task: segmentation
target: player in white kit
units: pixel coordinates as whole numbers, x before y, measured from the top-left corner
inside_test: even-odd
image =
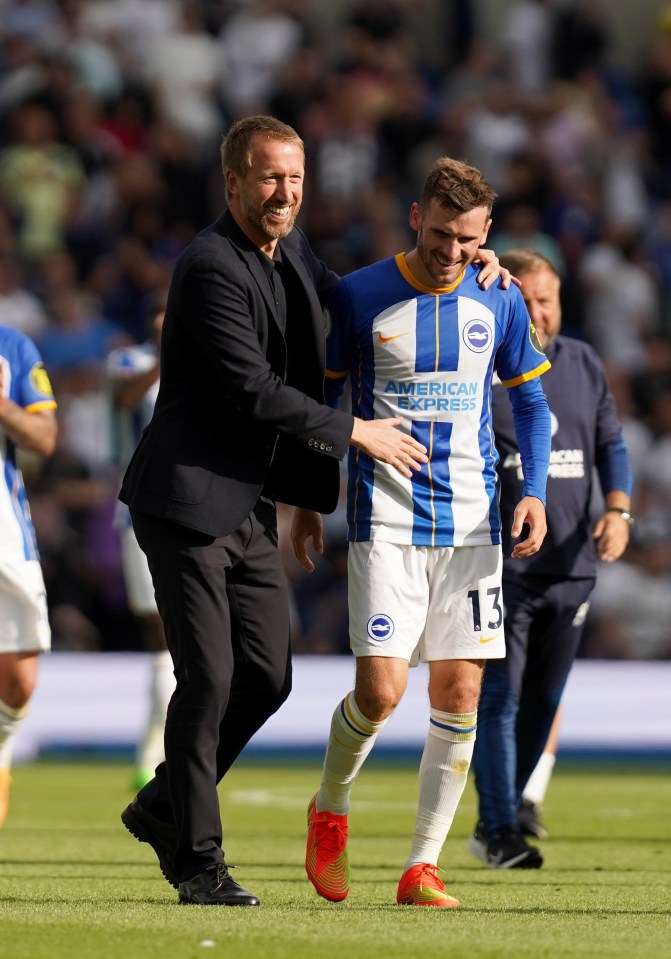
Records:
[[[122,565],[129,606],[142,623],[151,659],[147,717],[136,753],[133,786],[140,790],[154,775],[154,769],[164,758],[164,731],[167,706],[175,686],[172,662],[166,643],[162,622],[156,604],[153,585],[146,557],[140,548],[133,530],[128,506],[118,501],[114,521],[119,533]],[[112,415],[112,433],[115,458],[121,470],[125,469],[145,428],[151,419],[159,387],[160,358],[159,353],[160,339],[165,309],[165,294],[159,292],[149,306],[148,338],[145,343],[120,348],[111,352],[107,359],[106,372]]]
[[[16,733],[27,712],[37,678],[39,654],[50,649],[51,635],[47,612],[45,587],[32,523],[21,472],[17,464],[17,448],[47,456],[53,452],[57,438],[56,405],[51,385],[36,346],[26,335],[10,327],[0,326],[0,462],[2,469],[0,484],[0,827],[4,822],[8,813],[12,748]]]

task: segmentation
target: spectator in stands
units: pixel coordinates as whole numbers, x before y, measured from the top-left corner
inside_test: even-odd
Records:
[[[84,184],[84,172],[75,152],[59,140],[56,122],[52,114],[40,104],[26,103],[18,106],[12,117],[11,125],[13,142],[0,151],[0,196],[12,211],[17,222],[17,252],[29,263],[39,262],[45,255],[65,249],[68,226],[76,215],[81,192]]]
[[[47,324],[47,320],[44,308],[38,297],[24,287],[22,282],[23,272],[21,263],[16,257],[0,254],[0,315],[3,325],[9,326],[24,333],[33,339],[43,333]]]

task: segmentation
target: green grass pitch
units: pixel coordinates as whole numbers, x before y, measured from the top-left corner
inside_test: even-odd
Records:
[[[355,786],[350,820],[351,894],[344,904],[330,904],[317,896],[304,875],[305,808],[319,781],[319,761],[243,761],[229,775],[221,792],[228,861],[240,865],[235,877],[262,898],[261,909],[179,906],[175,892],[162,878],[151,849],[134,841],[120,823],[119,813],[131,798],[129,766],[118,763],[38,763],[16,767],[9,819],[0,833],[0,956],[4,959],[330,959],[666,959],[671,958],[671,769],[667,766],[568,766],[560,760],[543,817],[553,835],[541,845],[547,861],[540,871],[488,871],[466,852],[466,838],[475,821],[475,793],[470,783],[441,856],[448,890],[463,902],[460,911],[395,906],[396,885],[407,854],[416,798],[416,763],[371,759]]]

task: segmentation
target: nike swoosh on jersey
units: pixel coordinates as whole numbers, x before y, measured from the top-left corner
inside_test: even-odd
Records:
[[[387,337],[383,337],[381,333],[378,333],[378,342],[384,345],[391,341],[404,336],[407,335],[407,332],[397,334]]]
[[[479,641],[481,644],[485,644],[490,642],[496,639],[497,637],[498,636],[493,636],[491,637],[481,637]]]

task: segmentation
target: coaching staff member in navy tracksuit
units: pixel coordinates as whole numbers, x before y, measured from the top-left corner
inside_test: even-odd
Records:
[[[145,431],[124,478],[119,498],[130,506],[135,532],[148,560],[176,676],[176,689],[168,708],[165,733],[165,761],[121,816],[132,835],[153,847],[167,881],[178,888],[181,902],[222,905],[258,905],[259,900],[229,877],[223,853],[217,785],[251,737],[286,699],[291,687],[288,597],[277,544],[276,499],[330,513],[337,505],[340,461],[350,442],[408,476],[426,460],[424,447],[395,427],[400,420],[365,422],[323,405],[325,326],[321,300],[339,278],[315,258],[301,230],[292,229],[301,203],[304,171],[304,145],[294,130],[271,117],[248,117],[232,125],[221,147],[229,210],[192,242],[176,264],[169,293],[162,338],[160,389],[151,423]]]
[[[500,260],[522,283],[522,295],[552,368],[542,378],[552,418],[552,444],[547,490],[547,534],[541,549],[532,557],[511,559],[510,520],[521,491],[520,459],[509,401],[500,386],[493,389],[493,420],[499,461],[503,546],[503,600],[505,612],[506,659],[489,661],[484,673],[473,764],[479,800],[479,822],[468,844],[472,853],[493,868],[535,868],[543,863],[539,850],[525,841],[518,825],[518,808],[524,787],[543,750],[577,649],[596,575],[596,556],[608,563],[619,558],[628,544],[630,521],[631,468],[603,364],[593,349],[583,342],[561,335],[560,280],[552,264],[537,252],[519,250],[507,252]],[[594,466],[598,473],[606,508],[592,530],[589,516]]]

